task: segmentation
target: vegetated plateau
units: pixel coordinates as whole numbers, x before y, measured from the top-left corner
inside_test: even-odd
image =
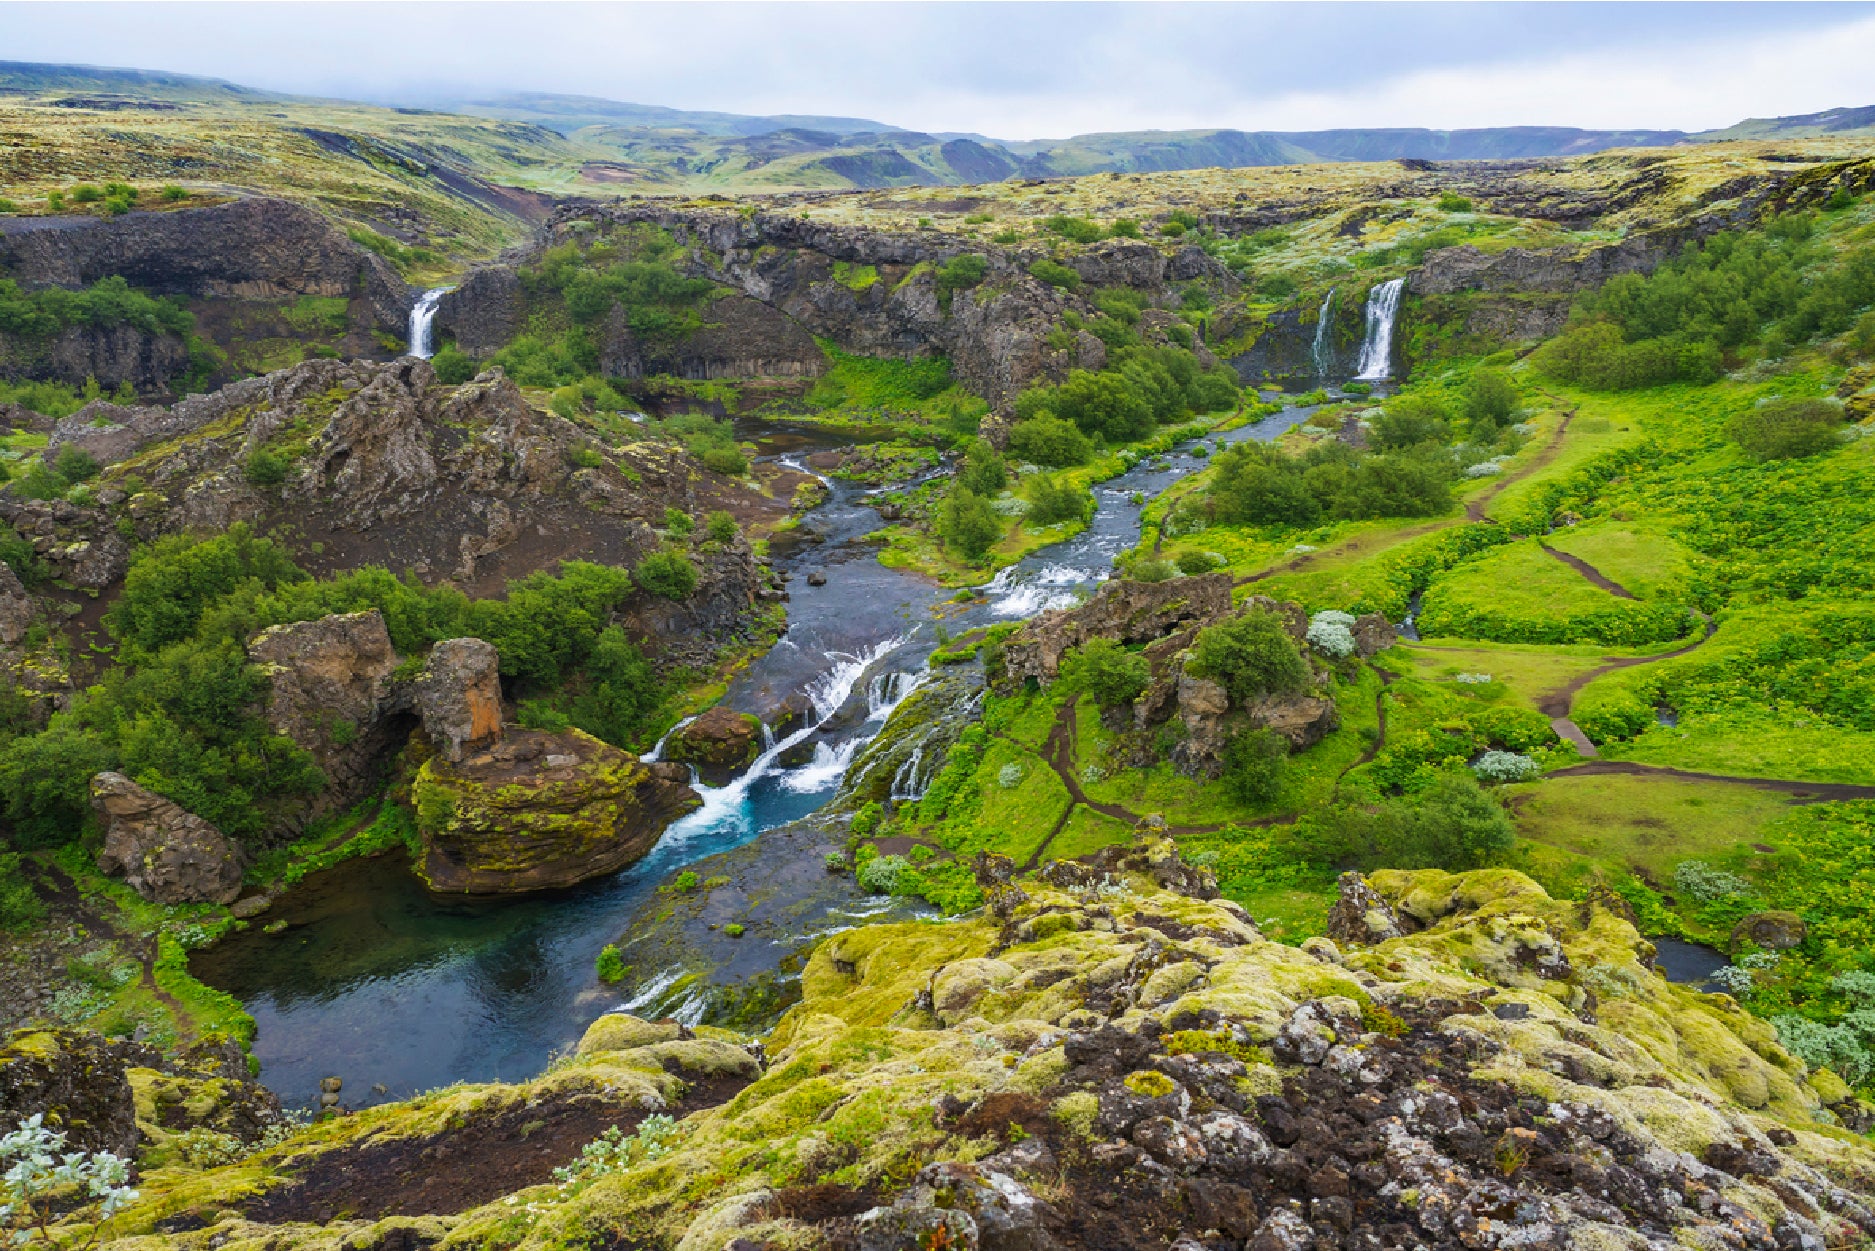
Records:
[[[460,114],[293,100],[180,77],[6,66],[0,167],[0,956],[2,1220],[22,1244],[164,1248],[759,1248],[1852,1247],[1875,1239],[1875,441],[1875,149],[1840,117],[1579,140],[1585,156],[1474,144],[1456,161],[1308,136],[1216,137],[1248,168],[1150,169],[1135,136],[965,148],[848,119],[669,118],[598,100],[463,101]],[[518,946],[527,987],[477,983],[477,1018],[527,1039],[519,1080],[481,1081],[439,1031],[416,1038],[422,1082],[374,1083],[372,1064],[406,1027],[334,1007],[377,982],[452,1022],[441,969]],[[430,930],[347,935],[352,895],[399,886]],[[275,1078],[272,1028],[304,1028],[341,1071],[295,1088]]]

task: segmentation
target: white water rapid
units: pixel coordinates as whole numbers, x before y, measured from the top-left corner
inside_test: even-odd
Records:
[[[1395,278],[1370,289],[1365,308],[1365,336],[1358,363],[1356,378],[1363,381],[1381,381],[1391,376],[1393,333],[1404,280]]]
[[[451,288],[439,287],[425,291],[413,306],[410,315],[408,333],[408,355],[429,360],[434,354],[432,339],[432,325],[440,300]]]
[[[1333,304],[1336,292],[1336,288],[1330,288],[1318,312],[1318,321],[1311,352],[1312,361],[1317,377],[1326,378],[1331,374],[1333,365],[1331,329]]]
[[[767,735],[767,746],[746,771],[722,787],[697,786],[703,806],[666,828],[660,848],[683,844],[728,825],[752,830],[748,795],[754,784],[780,771],[779,784],[787,791],[806,795],[835,785],[868,735],[856,736],[836,746],[816,742],[814,757],[802,766],[785,772],[777,763],[782,755],[817,732],[839,713],[870,669],[910,640],[910,635],[900,635],[881,641],[861,653],[829,652],[830,668],[803,688],[812,708],[812,720],[778,740]],[[894,707],[922,681],[922,675],[889,673],[876,675],[867,687],[868,723],[884,721]]]

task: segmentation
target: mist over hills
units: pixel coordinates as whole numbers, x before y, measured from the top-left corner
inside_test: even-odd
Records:
[[[957,132],[921,132],[870,119],[806,114],[755,115],[680,109],[586,96],[526,92],[446,93],[358,102],[285,95],[215,79],[158,71],[0,61],[0,101],[57,109],[176,111],[273,108],[276,121],[298,121],[322,107],[342,109],[348,125],[376,133],[407,132],[417,117],[480,119],[526,127],[507,136],[516,164],[564,171],[563,190],[629,186],[650,190],[696,188],[755,190],[868,188],[981,183],[1011,178],[1392,160],[1490,160],[1577,156],[1620,147],[1656,147],[1740,139],[1795,138],[1850,134],[1875,129],[1875,106],[1769,119],[1748,119],[1722,130],[1699,132],[1651,129],[1596,130],[1537,125],[1448,130],[1385,127],[1290,131],[1248,131],[1230,128],[1092,133],[1053,139],[1010,140]]]

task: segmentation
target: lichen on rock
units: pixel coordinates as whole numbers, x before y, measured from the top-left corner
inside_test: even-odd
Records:
[[[701,803],[680,766],[648,764],[577,729],[558,733],[514,729],[493,747],[453,762],[439,754],[424,763],[413,782],[412,795],[424,848],[417,870],[434,891],[476,894],[560,888],[622,868],[646,855],[669,822]]]

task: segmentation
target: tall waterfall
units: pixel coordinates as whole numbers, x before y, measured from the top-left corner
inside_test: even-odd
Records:
[[[1358,362],[1357,379],[1364,381],[1382,381],[1391,375],[1393,333],[1404,280],[1397,278],[1376,286],[1369,291],[1365,308],[1365,336]]]
[[[429,360],[434,354],[432,343],[432,325],[440,300],[451,288],[439,287],[425,291],[412,308],[409,319],[408,338],[408,355]]]
[[[1311,352],[1312,362],[1318,378],[1326,378],[1331,374],[1333,365],[1332,330],[1332,312],[1336,289],[1330,288],[1318,312],[1318,321]]]

